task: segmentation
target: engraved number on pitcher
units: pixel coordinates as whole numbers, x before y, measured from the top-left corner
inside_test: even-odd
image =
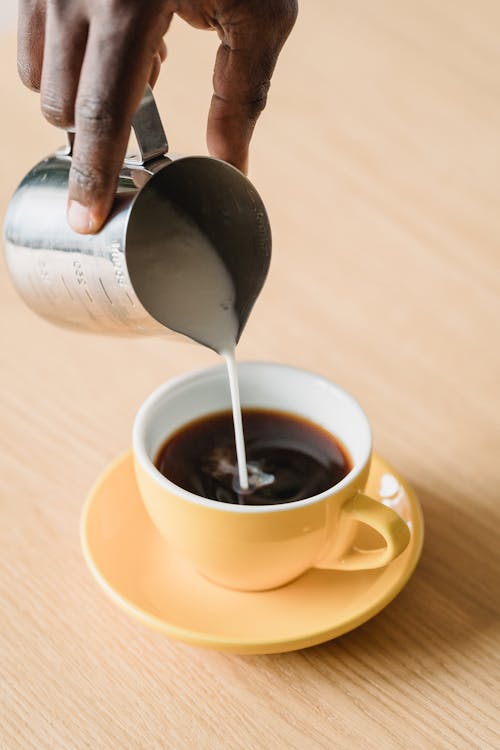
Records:
[[[90,302],[94,302],[88,289],[84,271],[83,265],[77,258],[73,262],[73,267],[75,278],[77,283],[83,290],[88,298]]]
[[[116,280],[118,286],[123,287],[127,287],[127,282],[124,273],[123,269],[122,254],[120,250],[120,244],[117,242],[113,242],[111,246],[111,251],[110,255],[113,266],[114,271]]]

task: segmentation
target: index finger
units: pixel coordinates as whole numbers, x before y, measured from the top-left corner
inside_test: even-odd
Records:
[[[118,31],[116,19],[92,19],[78,89],[75,108],[75,136],[69,182],[68,220],[74,230],[83,233],[93,233],[99,230],[107,218],[114,198],[118,176],[124,160],[133,116],[140,102],[150,75],[154,57],[159,46],[163,29],[144,29],[144,20],[133,18],[121,22],[125,25]]]
[[[242,4],[217,17],[217,27],[221,43],[217,53],[213,79],[214,90],[209,113],[207,129],[207,143],[211,154],[232,164],[247,173],[249,145],[256,122],[266,103],[271,78],[279,53],[295,22],[297,14],[297,0],[271,0],[264,4],[259,2]]]

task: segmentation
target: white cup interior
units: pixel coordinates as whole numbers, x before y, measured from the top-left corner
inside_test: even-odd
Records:
[[[353,467],[350,473],[338,486],[350,481],[366,463],[371,453],[371,431],[367,417],[355,399],[338,386],[324,378],[307,371],[285,365],[269,363],[245,362],[238,364],[238,374],[242,406],[276,409],[305,417],[324,428],[341,441],[352,459]],[[154,391],[141,407],[134,423],[133,440],[134,452],[143,465],[154,472],[156,480],[168,486],[172,484],[159,473],[153,464],[159,450],[166,439],[179,428],[197,418],[215,412],[232,408],[226,368],[222,366],[192,373],[167,382]]]

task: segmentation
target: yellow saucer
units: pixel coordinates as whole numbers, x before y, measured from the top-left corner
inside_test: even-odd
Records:
[[[366,492],[388,503],[408,522],[411,532],[411,541],[403,554],[384,569],[352,572],[311,569],[296,581],[276,590],[252,593],[227,590],[208,582],[184,561],[170,552],[146,513],[135,482],[132,454],[128,452],[110,465],[92,488],[82,514],[81,535],[85,560],[98,583],[115,602],[146,625],[176,639],[198,646],[242,654],[273,653],[295,650],[324,642],[345,633],[370,619],[397,595],[411,576],[420,555],[423,541],[423,518],[418,500],[401,477],[375,454],[373,460]],[[361,524],[357,540],[358,547],[380,546],[373,532]]]

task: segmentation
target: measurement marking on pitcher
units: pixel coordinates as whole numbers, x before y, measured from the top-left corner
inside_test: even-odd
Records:
[[[125,292],[127,297],[128,298],[130,303],[131,303],[132,307],[135,307],[135,303],[134,302],[128,293],[129,292]]]
[[[104,286],[102,279],[99,276],[99,281],[103,290],[103,291],[111,305],[113,305],[113,302],[106,289]]]
[[[82,263],[77,258],[73,262],[73,268],[77,284],[81,287],[87,296],[90,302],[93,303],[93,299],[88,289],[84,268]]]
[[[116,280],[118,286],[125,287],[127,284],[123,267],[122,257],[123,253],[121,251],[119,242],[116,241],[111,243],[111,249],[110,256],[114,271]]]
[[[81,286],[85,286],[86,284],[85,276],[83,266],[81,262],[77,258],[73,262],[73,267],[75,276],[77,283]]]
[[[71,300],[74,300],[74,298],[69,289],[65,280],[64,276],[61,275],[61,280]]]

